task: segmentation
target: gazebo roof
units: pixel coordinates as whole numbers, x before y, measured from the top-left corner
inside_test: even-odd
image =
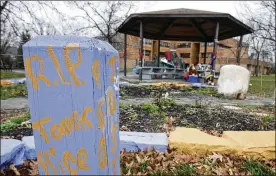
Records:
[[[216,27],[216,23],[219,22],[219,34],[218,39],[222,40],[234,37],[248,34],[253,32],[253,29],[246,25],[241,22],[229,14],[225,13],[222,13],[206,11],[180,8],[182,9],[176,9],[157,11],[131,14],[121,25],[118,29],[118,32],[122,33],[136,36],[140,36],[140,21],[144,22],[143,23],[143,34],[144,38],[156,40],[163,40],[186,41],[203,41],[212,42],[214,39],[215,31]]]

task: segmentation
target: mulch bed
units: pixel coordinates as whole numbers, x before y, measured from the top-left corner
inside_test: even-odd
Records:
[[[15,117],[27,112],[28,112],[28,108],[24,108],[26,109],[21,109],[5,110],[1,109],[0,115],[0,119],[1,123],[5,122],[6,121],[11,117]]]
[[[266,128],[262,128],[262,123],[259,117],[245,113],[235,112],[235,110],[231,110],[225,109],[219,106],[215,107],[200,106],[184,105],[176,105],[165,108],[163,111],[167,117],[173,117],[175,120],[173,125],[183,127],[197,127],[203,130],[228,131],[240,131],[247,130],[251,131],[266,130],[275,130],[275,120],[269,121]],[[136,118],[131,118],[128,110],[121,109],[120,114],[120,126],[124,126],[123,125],[131,131],[148,132],[161,132],[164,121],[162,115],[158,114],[151,114],[141,108],[141,106],[136,106],[134,105],[126,109],[132,109],[136,112],[137,116]]]
[[[176,92],[179,93],[175,96],[179,97],[180,96],[185,96],[197,94],[201,95],[206,95],[213,96],[219,98],[223,98],[222,95],[216,93],[218,92],[213,88],[202,88],[182,87],[178,87],[173,85],[159,86],[153,86],[155,85],[149,86],[132,86],[120,85],[120,95],[122,98],[137,97],[143,98],[152,97],[156,97],[162,94],[167,92],[170,93]]]
[[[152,112],[148,109],[145,108],[144,104],[139,105],[121,105],[120,110],[120,129],[123,131],[150,132],[156,133],[157,132],[164,132],[163,125],[167,122],[166,118],[170,117],[174,118],[173,126],[183,127],[198,128],[210,134],[214,135],[219,136],[225,131],[242,131],[246,130],[248,131],[271,130],[275,130],[275,120],[267,121],[265,127],[260,117],[251,114],[228,109],[218,106],[215,107],[189,105],[180,105],[176,104],[164,106],[157,111]],[[17,127],[17,128],[3,132],[2,131],[1,136],[10,136],[11,138],[20,139],[24,136],[29,136],[33,133],[31,128],[23,127]],[[154,106],[152,103],[150,106]]]

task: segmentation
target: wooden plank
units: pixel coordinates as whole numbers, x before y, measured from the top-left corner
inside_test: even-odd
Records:
[[[26,43],[23,47],[24,65],[25,63],[28,92],[28,98],[30,109],[34,135],[39,171],[40,175],[97,175],[101,174],[108,175],[120,175],[119,162],[119,133],[115,126],[118,128],[119,104],[118,88],[117,77],[119,69],[119,54],[112,46],[107,43],[94,39],[84,37],[70,36],[39,36]]]

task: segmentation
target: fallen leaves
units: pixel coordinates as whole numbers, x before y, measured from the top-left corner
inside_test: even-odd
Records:
[[[173,124],[175,120],[175,118],[171,117],[170,118],[166,117],[166,121],[163,125],[162,130],[163,128],[163,132],[166,132],[168,135],[169,137],[169,133],[174,130],[175,130],[175,128]]]
[[[198,156],[196,155],[178,154],[175,149],[169,149],[169,150],[165,152],[158,152],[154,150],[149,149],[138,152],[126,152],[125,150],[121,152],[120,157],[121,175],[142,175],[140,176],[149,175],[194,175],[252,175],[255,170],[259,171],[262,167],[262,173],[275,173],[275,166],[276,160],[261,160],[257,161],[251,160],[245,157],[241,157],[233,155],[222,155],[218,153],[214,153],[210,155]],[[15,168],[11,165],[10,169],[1,170],[1,174],[9,176],[14,175],[38,175],[37,161],[26,161],[22,167]],[[267,168],[270,168],[270,170],[263,170]],[[248,165],[252,168],[247,169]],[[258,163],[260,164],[254,164],[254,162]],[[260,168],[253,168],[257,166]],[[248,164],[249,161],[252,164]]]

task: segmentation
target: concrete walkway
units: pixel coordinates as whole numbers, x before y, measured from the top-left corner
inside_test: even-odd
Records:
[[[249,97],[247,99],[243,100],[238,100],[232,99],[234,100],[226,99],[221,99],[214,97],[206,96],[190,95],[192,96],[180,97],[175,98],[176,103],[181,104],[192,104],[201,103],[202,105],[206,104],[211,105],[244,105],[242,106],[249,105],[254,105],[258,106],[267,105],[271,105],[275,103],[274,99],[270,98]],[[17,110],[24,109],[28,108],[28,102],[27,98],[19,97],[17,98],[12,98],[5,100],[1,100],[1,109],[6,110],[16,109]],[[137,98],[125,99],[121,98],[119,103],[130,104],[140,104],[145,103],[152,102],[155,100],[152,98]]]
[[[23,70],[19,69],[15,69],[17,70],[12,70],[12,72],[19,73],[24,73],[25,75],[25,70],[21,69]]]

